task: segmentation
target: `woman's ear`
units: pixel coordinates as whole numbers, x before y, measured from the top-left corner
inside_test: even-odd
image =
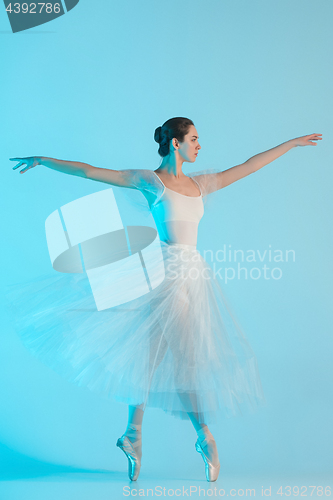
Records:
[[[179,148],[179,143],[177,139],[175,138],[173,138],[172,141],[172,145],[174,150]]]

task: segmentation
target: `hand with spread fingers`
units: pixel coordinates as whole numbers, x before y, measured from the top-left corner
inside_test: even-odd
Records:
[[[316,146],[318,144],[315,142],[311,142],[313,141],[322,140],[322,134],[312,134],[308,135],[297,138],[294,139],[296,146],[303,146],[312,145]]]
[[[26,167],[23,168],[20,172],[20,173],[24,173],[28,170],[38,165],[39,165],[39,158],[37,157],[24,157],[22,158],[10,158],[11,161],[19,161],[19,163],[13,167],[13,171],[14,170],[20,167],[26,163]]]

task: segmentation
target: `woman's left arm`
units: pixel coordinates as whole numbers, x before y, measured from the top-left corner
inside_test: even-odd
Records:
[[[217,178],[218,190],[250,174],[255,172],[264,166],[270,163],[294,147],[299,146],[314,145],[316,147],[317,143],[312,141],[322,140],[322,134],[312,134],[293,139],[283,143],[271,149],[256,155],[250,158],[245,162],[218,173],[216,174]]]

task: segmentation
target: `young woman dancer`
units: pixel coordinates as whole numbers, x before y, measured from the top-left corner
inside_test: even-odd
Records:
[[[57,288],[67,292],[55,295],[54,279],[42,286],[43,302],[29,303],[32,287],[16,290],[16,301],[25,303],[27,312],[18,329],[27,344],[34,347],[34,353],[43,357],[56,369],[60,366],[52,362],[52,353],[70,365],[66,375],[74,381],[107,392],[109,396],[128,404],[128,423],[125,432],[117,441],[116,445],[123,450],[128,459],[128,472],[130,480],[137,480],[140,471],[142,454],[142,423],[146,406],[159,407],[174,417],[191,420],[197,434],[196,449],[204,460],[207,481],[216,481],[220,467],[216,444],[207,424],[214,420],[219,410],[230,416],[265,403],[255,356],[235,318],[231,312],[218,282],[210,273],[211,269],[196,249],[198,224],[204,213],[204,201],[208,195],[258,170],[296,146],[316,145],[322,134],[312,134],[287,141],[274,148],[254,156],[241,164],[220,172],[184,175],[182,168],[184,162],[194,163],[201,148],[197,129],[188,118],[176,117],[168,120],[155,130],[154,140],[159,143],[159,153],[163,160],[157,170],[140,169],[114,170],[94,167],[88,164],[44,157],[10,158],[19,162],[13,169],[26,165],[19,173],[24,173],[40,164],[58,171],[117,186],[140,190],[146,199],[157,227],[165,266],[165,278],[161,284],[147,294],[134,301],[138,311],[147,306],[149,313],[129,316],[121,311],[110,315],[91,313],[89,308],[77,318],[66,321],[66,300],[71,300],[71,306],[81,306],[85,302],[69,291],[80,286],[88,290],[87,282],[75,281],[66,274],[57,280]],[[63,335],[63,328],[67,328],[71,335]]]

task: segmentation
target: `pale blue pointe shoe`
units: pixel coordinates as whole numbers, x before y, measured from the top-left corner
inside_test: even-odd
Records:
[[[141,466],[141,461],[136,453],[135,448],[141,444],[141,438],[137,440],[134,447],[133,445],[126,435],[124,435],[118,439],[116,445],[118,447],[125,453],[128,459],[128,475],[130,480],[134,481],[138,478]]]
[[[206,477],[207,481],[212,482],[217,480],[219,474],[220,468],[220,463],[218,463],[215,467],[204,452],[203,449],[206,445],[208,441],[207,441],[206,437],[204,440],[200,441],[199,438],[198,438],[195,444],[196,451],[200,453],[204,461],[205,465],[205,469]]]

